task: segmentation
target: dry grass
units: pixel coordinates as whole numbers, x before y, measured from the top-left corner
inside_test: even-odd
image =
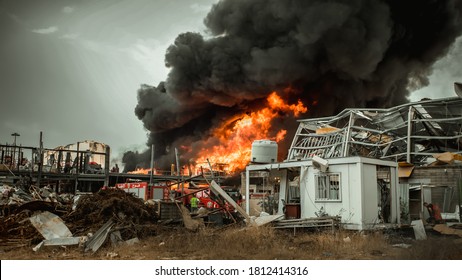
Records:
[[[63,247],[48,247],[38,252],[33,252],[30,246],[6,252],[0,253],[0,259],[125,259],[134,260],[141,259],[160,260],[164,259],[223,260],[272,260],[281,259],[288,260],[292,259],[303,260],[351,260],[422,259],[462,259],[462,240],[444,236],[431,235],[426,241],[416,241],[411,238],[386,234],[379,232],[364,234],[354,231],[318,232],[309,232],[300,230],[294,235],[292,230],[278,230],[268,227],[252,228],[230,227],[222,229],[210,228],[203,228],[196,232],[191,232],[180,227],[175,228],[158,228],[157,235],[142,239],[139,243],[132,245],[120,245],[113,247],[108,243],[94,254],[83,253],[83,249],[75,246]],[[397,243],[407,243],[413,247],[405,249],[391,246]]]

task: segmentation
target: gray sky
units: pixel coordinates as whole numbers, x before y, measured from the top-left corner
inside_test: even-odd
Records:
[[[38,146],[40,131],[42,131],[45,148],[50,148],[86,140],[94,140],[111,145],[113,160],[127,150],[144,149],[147,138],[142,122],[136,118],[134,111],[137,101],[137,91],[141,84],[156,85],[167,78],[168,69],[164,65],[164,56],[167,48],[180,33],[191,31],[204,32],[203,20],[215,0],[74,0],[51,1],[47,0],[0,0],[0,83],[1,87],[0,134],[0,144],[13,143],[12,132],[22,135],[16,141],[24,146]],[[452,51],[444,58],[435,64],[435,69],[430,79],[430,85],[412,95],[412,101],[426,97],[433,98],[454,96],[453,82],[462,80],[460,62],[462,58],[462,41],[460,37]]]
[[[452,48],[445,57],[436,62],[434,65],[433,73],[429,76],[429,86],[425,87],[413,92],[411,96],[411,101],[417,101],[423,98],[434,98],[451,97],[456,96],[454,89],[454,82],[462,82],[462,68],[461,64],[462,60],[462,37],[459,37],[456,41]]]
[[[93,140],[105,143],[111,146],[113,158],[121,155],[123,151],[144,148],[147,137],[141,121],[136,118],[134,111],[137,101],[137,91],[141,84],[156,85],[167,77],[168,70],[164,64],[165,51],[179,33],[190,31],[204,32],[203,19],[215,0],[198,0],[194,1],[178,0],[97,0],[58,1],[42,0],[0,0],[0,62],[1,107],[0,114],[0,144],[13,143],[12,132],[20,133],[16,143],[26,146],[38,146],[41,130],[45,147],[51,148],[84,140]]]

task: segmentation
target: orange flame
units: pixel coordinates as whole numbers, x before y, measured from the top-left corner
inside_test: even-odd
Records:
[[[127,172],[129,174],[150,174],[151,170],[150,168],[137,168],[136,170]],[[154,168],[154,173],[152,174],[157,174],[156,170]]]
[[[201,167],[208,168],[207,159],[212,163],[222,164],[226,164],[226,171],[231,172],[244,169],[250,160],[252,141],[260,139],[268,139],[280,142],[285,138],[287,131],[282,129],[278,131],[273,136],[271,130],[271,121],[278,116],[280,112],[285,112],[293,114],[296,118],[300,113],[305,113],[307,109],[300,100],[295,104],[289,105],[274,91],[267,99],[268,106],[258,111],[246,114],[237,115],[225,122],[219,127],[212,132],[214,139],[218,140],[219,144],[215,143],[211,144],[209,148],[203,148],[198,154],[197,167]]]

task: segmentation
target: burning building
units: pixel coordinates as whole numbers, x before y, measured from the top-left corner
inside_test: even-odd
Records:
[[[223,0],[214,5],[204,21],[208,35],[188,32],[180,34],[166,51],[165,62],[170,71],[166,80],[157,86],[143,85],[138,91],[138,103],[134,112],[149,132],[148,146],[154,145],[157,165],[167,169],[174,160],[174,147],[179,150],[182,164],[201,163],[208,159],[213,163],[229,164],[230,170],[242,170],[249,160],[252,141],[258,139],[277,141],[279,146],[279,160],[287,157],[290,139],[296,130],[296,119],[327,116],[339,113],[346,108],[387,108],[408,102],[407,98],[411,90],[427,85],[433,63],[446,54],[455,40],[462,32],[462,3],[458,1],[359,1],[340,0],[330,1]],[[144,152],[128,152],[124,156],[125,171],[134,170],[136,166],[149,167],[150,149]]]

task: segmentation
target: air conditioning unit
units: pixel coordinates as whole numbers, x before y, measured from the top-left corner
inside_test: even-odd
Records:
[[[322,172],[326,172],[328,170],[329,164],[328,166],[328,161],[322,158],[315,155],[312,159],[312,163],[315,168],[320,170]]]

